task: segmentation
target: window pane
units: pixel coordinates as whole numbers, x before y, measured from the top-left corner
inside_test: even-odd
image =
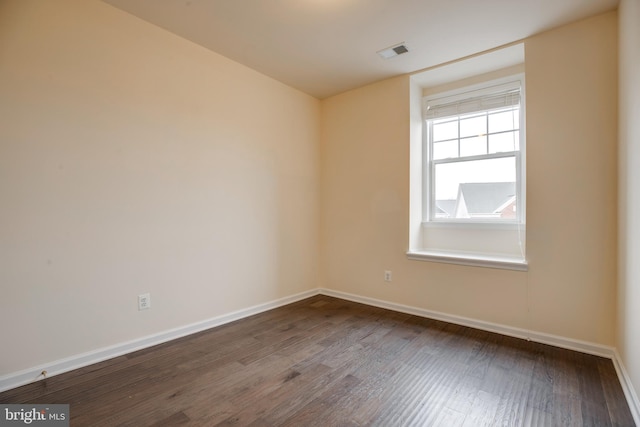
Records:
[[[440,141],[454,139],[458,139],[458,126],[457,119],[453,121],[444,122],[438,123],[434,123],[432,126],[433,137],[433,141]]]
[[[489,132],[491,133],[507,131],[514,129],[519,129],[519,109],[515,109],[511,110],[492,114],[489,115]]]
[[[460,123],[460,138],[464,137],[477,136],[483,135],[487,133],[486,120],[486,115],[483,115],[465,119],[461,118]]]
[[[507,152],[512,151],[517,151],[519,146],[519,131],[514,131],[510,132],[506,132],[493,135],[489,135],[489,153]]]
[[[482,136],[478,136],[470,138],[460,139],[460,157],[487,154],[487,139],[486,135]]]
[[[433,144],[433,158],[436,160],[448,158],[454,158],[458,157],[458,140],[449,141],[439,142]]]
[[[515,155],[510,157],[439,164],[435,164],[435,191],[434,198],[436,218],[468,218],[473,219],[516,218],[516,164]]]

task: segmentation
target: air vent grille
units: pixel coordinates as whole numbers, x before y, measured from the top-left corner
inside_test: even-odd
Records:
[[[399,44],[395,45],[382,50],[378,51],[378,55],[384,59],[389,59],[397,56],[403,54],[410,52],[407,47],[403,42]]]

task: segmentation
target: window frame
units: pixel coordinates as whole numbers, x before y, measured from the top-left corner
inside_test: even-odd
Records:
[[[525,95],[524,74],[521,73],[502,78],[489,80],[482,83],[463,87],[454,90],[426,95],[422,99],[423,154],[422,165],[423,175],[422,220],[423,226],[449,225],[462,225],[467,226],[489,224],[498,228],[511,228],[515,226],[524,226],[526,222],[526,207],[525,158],[526,152]],[[432,104],[436,106],[465,100],[477,97],[490,96],[506,88],[518,88],[520,98],[519,107],[518,150],[503,152],[489,153],[470,156],[439,159],[433,159],[432,121],[438,119],[427,119],[426,114],[427,105]],[[437,165],[442,164],[462,163],[467,161],[495,159],[513,157],[515,161],[516,213],[515,219],[492,218],[437,218],[435,212],[436,208],[435,197],[435,170]],[[488,108],[476,111],[479,113],[487,113],[496,109]],[[460,116],[474,113],[463,113],[458,115],[458,124]],[[461,138],[458,133],[458,145]],[[487,138],[489,133],[487,128]]]

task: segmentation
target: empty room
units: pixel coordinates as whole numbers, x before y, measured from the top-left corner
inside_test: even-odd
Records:
[[[640,426],[640,1],[636,0],[420,0],[0,0],[0,425],[145,426],[369,426]]]

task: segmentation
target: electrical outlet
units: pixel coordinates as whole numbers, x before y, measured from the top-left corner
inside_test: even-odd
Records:
[[[388,270],[385,270],[384,273],[384,281],[387,282],[391,282],[392,280],[392,271]]]
[[[138,297],[138,310],[145,310],[150,308],[151,306],[150,293],[146,293],[144,294],[140,294]]]

